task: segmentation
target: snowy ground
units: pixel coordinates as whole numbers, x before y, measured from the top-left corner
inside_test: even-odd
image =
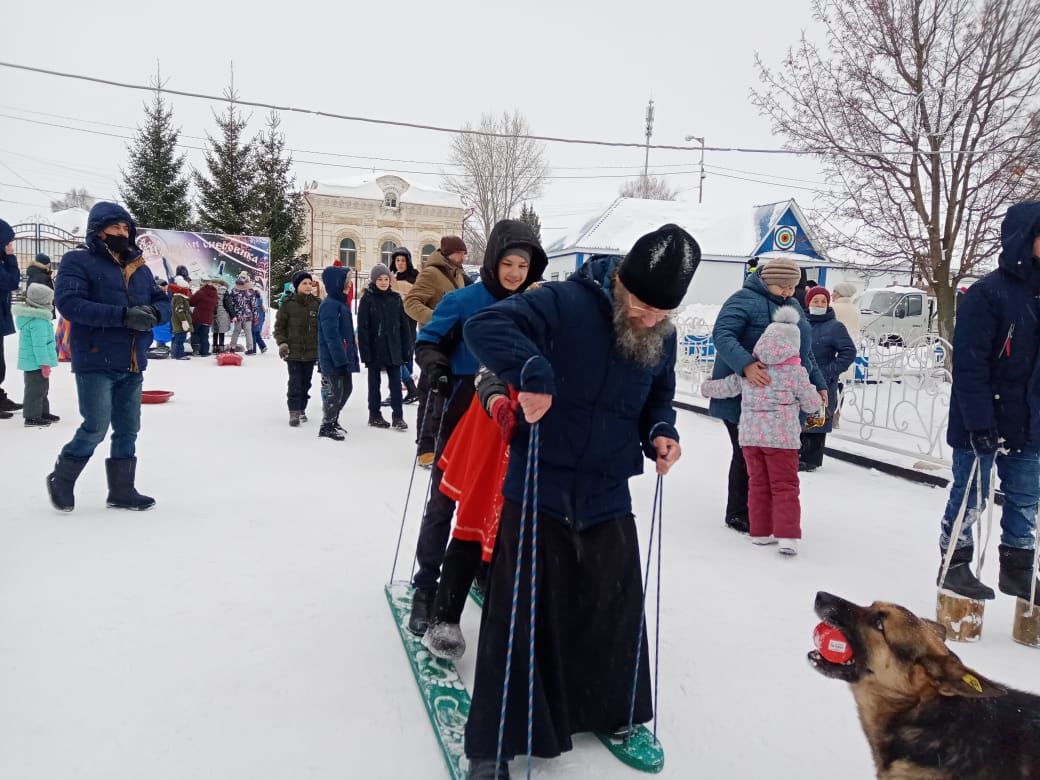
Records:
[[[312,421],[296,431],[286,425],[283,366],[272,352],[239,368],[217,368],[211,360],[153,362],[144,386],[177,391],[169,405],[144,407],[138,486],[159,498],[157,509],[140,515],[104,509],[103,449],[83,474],[73,515],[58,515],[47,505],[42,480],[77,423],[73,384],[66,364],[53,376],[52,409],[65,419],[48,430],[25,430],[18,419],[0,422],[2,452],[0,546],[0,778],[59,780],[200,778],[247,779],[444,778],[443,765],[381,592],[389,573],[410,466],[411,436],[366,428],[364,393],[355,391],[344,414],[348,442],[317,440],[318,403],[311,401]],[[834,461],[804,479],[804,552],[794,561],[752,546],[721,524],[728,443],[722,427],[696,414],[680,412],[685,458],[666,482],[660,734],[667,750],[666,778],[810,778],[836,766],[848,780],[874,776],[848,689],[811,671],[804,658],[811,645],[813,594],[824,588],[861,602],[894,599],[925,615],[933,610],[937,520],[945,494]],[[957,649],[969,664],[1004,682],[1040,691],[1038,653],[1010,641],[1012,603],[1004,596],[988,608],[985,641]],[[536,764],[536,777],[637,778],[588,738],[566,757]],[[643,526],[649,514],[653,478],[648,475],[632,483]],[[407,570],[419,517],[415,502],[402,555]],[[463,621],[473,644],[479,614],[470,607]],[[6,386],[19,398],[21,375],[10,369]],[[17,340],[6,339],[10,367]],[[471,652],[460,668],[469,679]]]

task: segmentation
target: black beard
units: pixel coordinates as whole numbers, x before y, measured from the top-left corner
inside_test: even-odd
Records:
[[[665,339],[674,332],[674,324],[668,319],[663,320],[648,329],[639,329],[629,320],[627,303],[621,300],[622,296],[615,296],[613,303],[613,321],[616,345],[623,357],[644,368],[653,369],[659,364],[663,356]]]

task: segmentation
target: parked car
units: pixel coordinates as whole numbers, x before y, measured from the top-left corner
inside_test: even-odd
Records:
[[[863,335],[882,346],[902,346],[928,334],[931,330],[936,311],[935,300],[922,290],[910,287],[888,287],[865,290],[858,299],[861,316],[861,331]]]

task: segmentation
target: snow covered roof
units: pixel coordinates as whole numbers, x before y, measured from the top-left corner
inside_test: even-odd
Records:
[[[393,193],[397,195],[399,203],[405,203],[463,209],[464,205],[458,195],[440,190],[421,186],[410,180],[397,174],[385,174],[373,173],[353,178],[312,181],[305,187],[306,191],[321,195],[383,201],[386,194]]]
[[[754,225],[750,215],[744,216],[716,213],[704,205],[681,201],[663,201],[620,197],[606,208],[586,215],[562,237],[553,242],[546,250],[550,256],[570,253],[574,251],[625,254],[639,237],[669,223],[676,224],[688,231],[698,241],[704,256],[746,258],[756,244]]]
[[[89,212],[83,208],[75,207],[55,212],[40,220],[46,222],[80,237],[85,236]]]

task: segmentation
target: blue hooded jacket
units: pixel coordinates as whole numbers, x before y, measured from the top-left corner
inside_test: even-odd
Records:
[[[672,403],[675,385],[676,335],[667,336],[660,364],[650,369],[625,359],[615,347],[611,283],[619,258],[590,260],[564,283],[549,283],[524,294],[512,296],[471,316],[464,328],[464,340],[481,364],[518,390],[552,394],[554,403],[540,423],[539,508],[578,531],[632,513],[628,479],[643,472],[644,458],[657,458],[651,442],[657,435],[678,440]],[[503,494],[510,501],[521,503],[530,427],[521,417],[512,445]]]
[[[327,294],[318,311],[318,333],[319,367],[321,373],[325,375],[356,373],[360,372],[360,364],[353,320],[343,290],[350,272],[350,268],[330,266],[322,271],[322,282]]]
[[[971,447],[969,432],[998,430],[1009,448],[1040,447],[1040,324],[1040,271],[1034,258],[1033,243],[1040,234],[1040,201],[1011,206],[1002,224],[1001,235],[1002,248],[998,268],[971,286],[958,307],[953,342],[954,359],[953,382],[947,438],[948,445],[957,448]]]
[[[712,334],[717,354],[711,378],[718,379],[740,372],[755,360],[752,352],[755,344],[771,323],[773,315],[780,306],[792,306],[799,314],[800,358],[809,375],[810,380],[818,390],[827,389],[828,383],[816,363],[812,348],[812,330],[803,308],[794,298],[784,299],[770,292],[757,272],[746,277],[742,288],[727,299],[719,313]],[[710,415],[735,424],[739,423],[741,399],[737,397],[724,399],[710,399]]]
[[[21,276],[16,256],[5,254],[5,247],[14,240],[14,231],[7,222],[0,220],[0,337],[15,334],[15,325],[11,310],[11,293],[19,287]]]
[[[55,289],[55,303],[63,318],[70,322],[70,335],[72,366],[73,372],[108,371],[134,372],[146,370],[147,352],[152,340],[151,331],[139,332],[123,326],[123,313],[130,306],[151,305],[159,312],[159,323],[167,322],[171,315],[171,302],[155,282],[136,245],[136,225],[128,212],[113,202],[99,202],[92,207],[89,213],[85,245],[66,253],[62,259]],[[115,260],[98,234],[101,230],[121,220],[129,226],[130,246],[126,254],[125,265]]]

